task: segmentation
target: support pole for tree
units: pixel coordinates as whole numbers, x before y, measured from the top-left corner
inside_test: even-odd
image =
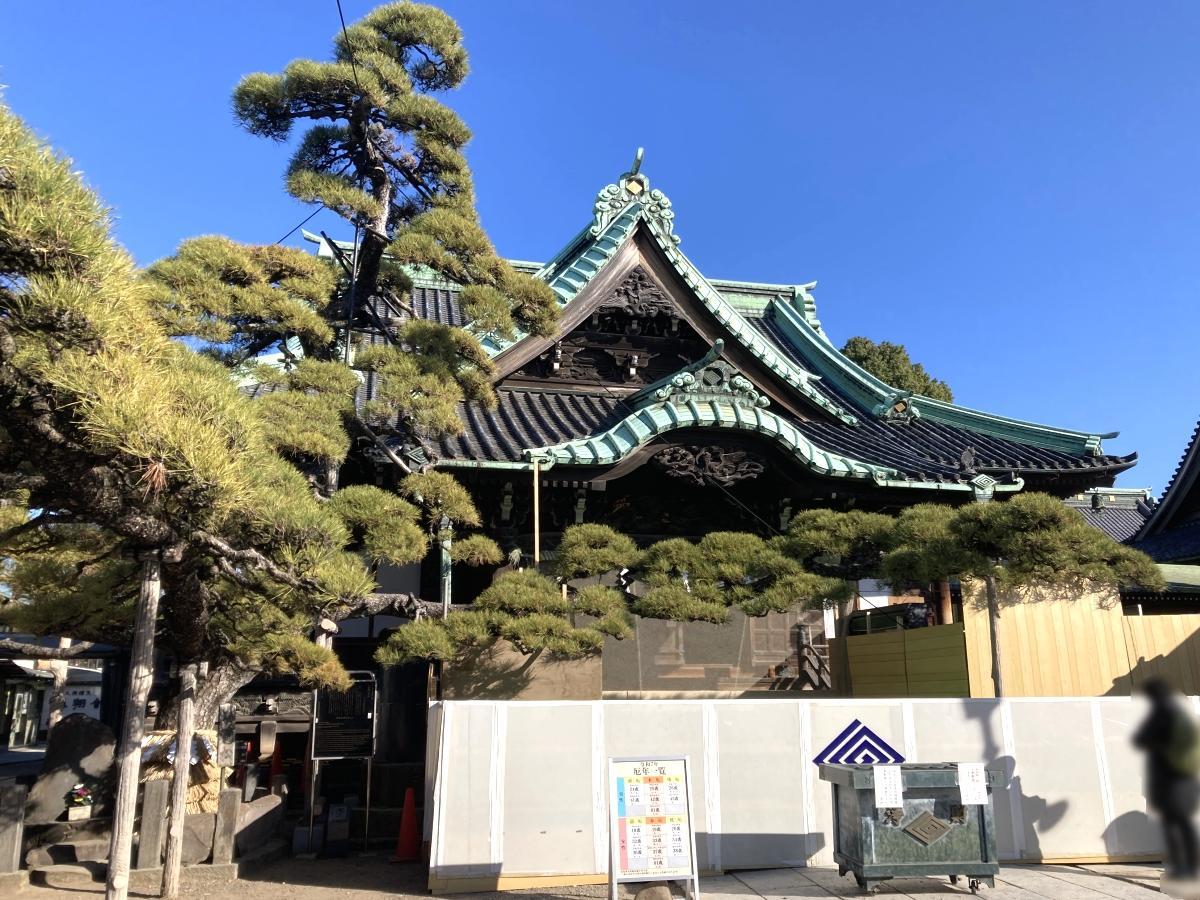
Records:
[[[162,882],[161,896],[167,900],[174,900],[179,894],[188,787],[190,782],[190,765],[195,719],[195,705],[197,682],[197,667],[195,663],[187,663],[180,668],[180,696],[177,733],[172,785],[168,814],[168,825],[166,850]]]
[[[106,900],[126,900],[128,892],[133,830],[137,802],[141,747],[145,724],[145,710],[153,676],[155,631],[161,586],[161,557],[158,551],[144,553],[142,560],[142,577],[130,657],[130,674],[117,757],[118,783],[113,818],[105,896]]]
[[[995,576],[989,573],[985,579],[989,632],[991,651],[992,675],[995,697],[999,698],[1003,696],[1001,666],[999,627],[999,618],[1000,614]]]
[[[540,482],[539,459],[533,458],[533,532],[533,570],[538,571],[540,563]]]
[[[452,545],[453,535],[451,521],[447,516],[443,516],[439,525],[440,555],[440,591],[442,606],[442,614],[443,620],[450,614],[452,602]]]

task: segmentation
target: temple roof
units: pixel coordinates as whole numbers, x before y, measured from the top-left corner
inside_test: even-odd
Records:
[[[1200,561],[1200,423],[1198,423],[1175,471],[1157,506],[1134,538],[1133,545],[1160,562]]]
[[[855,479],[880,486],[973,492],[977,496],[1032,487],[1067,494],[1108,483],[1137,459],[1104,454],[1102,441],[1116,434],[1081,432],[1012,419],[894,389],[841,354],[825,335],[817,315],[813,283],[787,285],[707,279],[681,251],[672,203],[641,174],[639,163],[597,195],[591,221],[548,263],[514,263],[552,286],[562,311],[560,332],[549,339],[520,334],[511,339],[480,331],[477,336],[497,366],[497,410],[462,408],[463,435],[441,441],[438,465],[525,468],[536,459],[544,466],[613,466],[673,431],[684,429],[735,429],[763,436],[819,477]],[[620,289],[618,279],[636,277],[684,306],[683,317],[702,332],[704,346],[657,385],[607,385],[596,380],[523,383],[520,367],[539,355],[543,359],[604,302],[598,295]],[[419,317],[465,328],[455,285],[427,272],[414,272],[413,311]],[[308,235],[325,255],[334,252],[324,239]]]
[[[1124,543],[1130,541],[1144,525],[1155,509],[1149,489],[1105,488],[1093,488],[1063,500],[1065,504],[1077,510],[1089,524],[1104,532],[1117,541]]]

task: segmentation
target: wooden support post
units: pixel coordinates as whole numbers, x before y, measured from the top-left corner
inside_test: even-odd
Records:
[[[533,462],[533,531],[533,565],[534,571],[538,571],[540,564],[540,473],[539,460],[535,458]]]
[[[167,900],[174,900],[179,894],[182,856],[188,790],[190,786],[190,774],[195,715],[195,699],[197,683],[197,667],[195,663],[187,663],[180,667],[180,697],[175,754],[168,820],[166,852],[163,872],[161,896]]]
[[[120,741],[116,761],[118,784],[114,810],[105,896],[107,900],[127,900],[128,893],[133,831],[137,800],[142,738],[144,734],[146,705],[153,677],[155,632],[161,588],[161,554],[157,551],[144,553],[142,560],[142,574],[130,660],[130,673]]]
[[[443,516],[439,524],[440,558],[440,590],[443,618],[448,617],[452,604],[452,547],[453,535],[451,521],[447,516]]]
[[[136,869],[155,869],[161,866],[163,861],[163,851],[166,835],[168,797],[171,783],[165,779],[155,779],[146,782],[143,788],[142,808]]]
[[[951,588],[948,580],[944,579],[939,582],[939,589],[940,593],[939,602],[939,624],[951,624],[953,621],[953,612]]]

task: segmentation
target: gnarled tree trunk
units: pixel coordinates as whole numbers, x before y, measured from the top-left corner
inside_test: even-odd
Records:
[[[138,795],[141,748],[145,722],[145,710],[153,676],[155,631],[161,588],[161,554],[156,551],[144,554],[142,561],[142,578],[130,659],[130,674],[120,741],[117,754],[118,786],[114,809],[105,896],[107,900],[127,900],[133,829]]]

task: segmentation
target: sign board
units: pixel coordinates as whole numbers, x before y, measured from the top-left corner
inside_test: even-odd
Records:
[[[376,717],[376,685],[374,673],[366,671],[350,671],[351,687],[343,692],[320,689],[314,692],[312,759],[372,758],[374,754]]]
[[[236,765],[236,746],[237,740],[236,727],[237,709],[231,702],[219,706],[217,729],[218,734],[217,755],[216,761],[218,766],[229,767]]]
[[[958,763],[958,782],[960,794],[960,802],[964,805],[984,805],[988,804],[986,774],[984,764],[980,763]]]
[[[681,880],[689,881],[692,900],[698,900],[699,894],[694,828],[692,822],[689,761],[687,756],[648,758],[609,758],[610,860],[610,895],[615,898],[618,883]]]
[[[904,763],[905,758],[878,735],[856,718],[812,759],[815,764],[872,765]]]
[[[903,807],[903,787],[902,770],[899,765],[874,765],[873,770],[874,792],[876,808],[898,808]]]

